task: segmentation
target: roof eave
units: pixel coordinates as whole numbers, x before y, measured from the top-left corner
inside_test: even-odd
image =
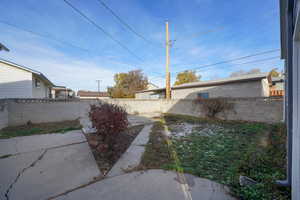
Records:
[[[174,86],[170,88],[174,90],[179,89],[193,88],[198,87],[204,87],[218,85],[228,84],[233,83],[242,82],[255,81],[264,79],[268,77],[267,73],[266,75],[263,75],[256,77],[247,78],[234,80],[227,80],[216,82],[212,82],[204,83],[200,82],[197,86],[197,84],[192,85],[188,85]],[[139,91],[135,93],[153,92],[158,92],[163,91],[166,89],[164,88],[158,88],[160,89],[156,89],[140,91]]]

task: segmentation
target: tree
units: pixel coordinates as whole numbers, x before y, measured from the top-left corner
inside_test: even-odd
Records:
[[[279,77],[280,75],[280,73],[275,69],[277,68],[275,68],[271,70],[270,73],[271,77]]]
[[[148,84],[148,80],[146,76],[145,77],[141,70],[132,70],[134,71],[130,71],[127,73],[119,73],[114,75],[115,86],[108,88],[108,91],[111,97],[116,98],[134,98],[136,90],[137,91],[144,90],[146,89]]]
[[[251,69],[251,70],[247,72],[248,71],[241,70],[234,72],[231,73],[230,77],[235,77],[243,75],[254,74],[262,73],[260,72],[262,71],[258,68],[253,68],[255,69]]]
[[[174,85],[180,85],[186,83],[196,82],[200,81],[201,76],[197,76],[195,71],[190,70],[186,70],[186,71],[178,73],[176,79],[176,81]]]

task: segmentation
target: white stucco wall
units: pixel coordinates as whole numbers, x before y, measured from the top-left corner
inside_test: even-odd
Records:
[[[32,98],[32,73],[11,66],[3,63],[0,63],[0,98]]]
[[[225,84],[213,86],[205,87],[186,88],[184,89],[176,89],[172,90],[172,99],[196,99],[198,93],[207,93],[209,94],[209,98],[224,97],[265,97],[262,86],[263,85],[261,81],[252,81],[250,82],[242,82]]]
[[[172,89],[172,99],[196,99],[198,93],[209,93],[209,98],[226,97],[233,97],[231,98],[240,97],[269,97],[269,87],[267,79],[262,79],[262,80],[243,82],[231,83],[213,86],[203,87],[188,88],[176,89]],[[144,92],[142,93],[136,93],[136,99],[151,99],[153,92]]]
[[[33,74],[32,81],[32,97],[35,98],[50,98],[50,87],[44,83],[41,79],[38,78],[34,75]],[[39,88],[35,86],[35,79],[41,80],[40,81],[40,86]]]

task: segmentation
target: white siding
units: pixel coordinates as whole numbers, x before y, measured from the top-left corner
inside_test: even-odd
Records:
[[[11,66],[3,63],[0,63],[0,98],[32,98],[32,73]]]
[[[49,86],[46,85],[43,81],[39,79],[34,75],[33,74],[32,81],[32,94],[33,98],[51,98],[49,97],[50,93],[50,89]],[[35,79],[38,79],[40,82],[40,86],[38,89],[35,85]]]

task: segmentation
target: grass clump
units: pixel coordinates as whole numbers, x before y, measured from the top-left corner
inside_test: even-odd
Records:
[[[173,163],[169,149],[167,143],[164,133],[163,134],[164,128],[162,122],[158,121],[153,124],[152,130],[149,136],[149,140],[145,148],[145,151],[142,157],[140,164],[140,165],[136,168],[140,170],[149,169],[156,169],[161,168],[166,169],[170,165]]]
[[[0,139],[4,139],[21,136],[37,135],[41,134],[56,133],[64,133],[72,130],[76,130],[81,129],[81,124],[80,126],[79,120],[73,120],[71,121],[54,122],[48,123],[39,123],[35,124],[31,123],[30,122],[25,125],[11,127],[7,127],[3,129],[0,130]]]

